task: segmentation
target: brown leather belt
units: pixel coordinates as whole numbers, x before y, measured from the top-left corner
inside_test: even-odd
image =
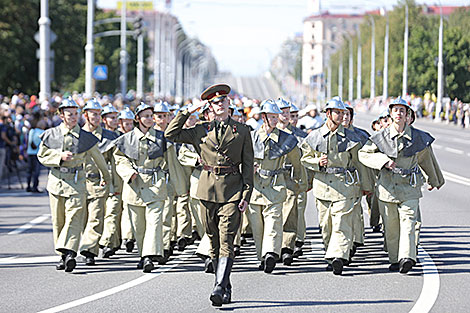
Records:
[[[239,167],[237,166],[215,166],[203,165],[203,170],[210,172],[216,175],[222,175],[227,174],[238,173],[239,171]]]

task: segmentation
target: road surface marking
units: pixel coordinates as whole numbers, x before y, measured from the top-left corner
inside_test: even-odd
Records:
[[[240,94],[244,94],[243,86],[241,77],[239,76],[236,77],[237,90]]]
[[[120,285],[86,297],[79,299],[54,307],[38,312],[41,313],[50,313],[63,311],[106,297],[125,290],[136,286],[151,280],[176,267],[189,258],[195,253],[196,247],[191,249],[187,249],[182,255],[184,257],[178,260],[180,261],[172,265],[167,265],[163,266],[157,271],[152,273],[144,274],[138,278],[130,281],[126,283]]]
[[[51,215],[49,214],[44,214],[40,216],[25,224],[14,230],[9,232],[8,235],[12,235],[19,234],[29,229],[38,224],[40,224],[51,217]]]
[[[436,149],[441,149],[444,147],[442,145],[434,144],[431,146]]]
[[[3,258],[0,259],[0,265],[8,265],[27,264],[31,264],[54,263],[59,261],[59,257],[60,256],[57,255],[53,256],[49,256],[31,257],[27,257],[19,258],[15,257]]]
[[[466,139],[454,138],[451,139],[455,142],[463,143],[464,144],[469,144],[470,146],[470,140]]]
[[[418,299],[413,307],[409,313],[426,313],[430,311],[435,303],[437,299],[439,292],[440,286],[440,282],[438,270],[435,264],[432,259],[426,251],[420,246],[419,249],[419,253],[418,257],[422,265],[423,275],[423,285],[421,293]]]
[[[464,151],[457,149],[446,147],[444,149],[449,152],[462,155],[464,154]]]
[[[460,176],[449,172],[443,171],[442,172],[443,174],[445,179],[453,182],[468,186],[470,186],[470,179],[465,177]]]

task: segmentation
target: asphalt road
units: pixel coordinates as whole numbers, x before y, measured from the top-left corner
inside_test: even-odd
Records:
[[[236,259],[232,281],[234,288],[233,303],[222,307],[219,311],[255,312],[408,312],[421,303],[433,305],[431,312],[466,312],[470,306],[470,298],[466,295],[470,287],[470,226],[469,197],[470,185],[470,131],[419,120],[416,126],[432,133],[436,138],[434,149],[446,178],[446,183],[440,191],[425,192],[421,204],[423,219],[421,262],[407,275],[388,272],[387,255],[383,252],[381,235],[366,229],[366,245],[360,248],[351,266],[344,269],[344,275],[339,277],[325,271],[316,213],[312,199],[308,202],[307,217],[308,232],[306,253],[290,267],[278,265],[273,274],[267,275],[258,270],[253,245],[242,246],[242,256]],[[203,273],[203,263],[193,254],[194,246],[178,255],[167,265],[159,268],[149,275],[135,269],[138,258],[135,253],[129,254],[122,250],[112,259],[97,259],[97,266],[87,267],[81,262],[71,275],[54,269],[58,257],[54,254],[47,194],[34,195],[18,190],[5,190],[3,183],[0,193],[0,312],[66,311],[79,312],[215,312],[208,299],[214,279],[213,275]],[[360,113],[355,116],[357,125],[369,129],[371,115]],[[45,178],[43,174],[40,185],[44,188]],[[433,263],[437,266],[438,272],[433,271]],[[423,259],[428,252],[431,258]]]

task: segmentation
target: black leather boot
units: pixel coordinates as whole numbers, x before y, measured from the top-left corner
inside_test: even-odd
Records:
[[[76,266],[76,262],[75,258],[76,254],[74,251],[70,250],[66,252],[65,261],[64,259],[65,268],[65,272],[72,272]]]
[[[281,256],[283,264],[288,266],[292,264],[293,260],[293,250],[292,250],[288,248],[282,248],[281,252]]]
[[[295,244],[294,252],[293,253],[293,257],[298,258],[298,257],[303,255],[303,252],[302,247],[304,244],[304,242],[298,241],[296,241]]]
[[[230,281],[230,275],[233,264],[233,259],[227,257],[223,257],[218,259],[216,274],[216,283],[210,297],[213,306],[220,307],[223,303],[225,293],[226,294]],[[230,289],[230,293],[229,297],[231,298],[231,287]]]
[[[225,290],[225,292],[223,296],[223,304],[230,304],[231,302],[232,288],[232,284],[231,286],[230,280]]]
[[[65,270],[65,260],[66,256],[67,255],[63,254],[62,253],[61,258],[58,264],[56,265],[56,269],[59,270]]]

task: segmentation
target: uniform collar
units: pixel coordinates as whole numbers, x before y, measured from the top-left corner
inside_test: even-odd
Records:
[[[260,138],[263,142],[268,138],[272,140],[277,143],[279,140],[279,134],[280,130],[276,127],[269,135],[269,137],[267,133],[263,127],[259,127],[261,128],[258,130],[260,137]]]
[[[331,133],[330,129],[327,126],[325,122],[320,128],[320,134],[324,137],[329,134]],[[343,137],[345,137],[344,125],[339,125],[335,131],[333,131],[333,133],[337,133],[339,135]]]
[[[397,136],[402,136],[408,139],[408,140],[412,140],[411,129],[408,125],[405,125],[404,131],[401,133],[398,132],[392,124],[390,127],[389,125],[390,131],[390,138],[392,139],[396,137]]]
[[[101,126],[100,125],[92,132],[101,142],[103,130]]]
[[[78,124],[74,126],[75,127],[70,130],[65,125],[65,123],[61,123],[59,127],[60,127],[61,131],[64,136],[70,133],[77,138],[79,138],[80,128],[78,125]]]

